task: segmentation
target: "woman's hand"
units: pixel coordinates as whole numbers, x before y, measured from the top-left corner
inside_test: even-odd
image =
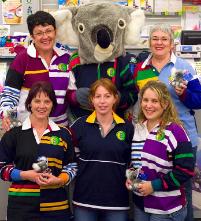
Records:
[[[2,122],[2,127],[5,131],[9,131],[10,129],[11,122],[9,117],[3,117]]]
[[[138,184],[138,188],[139,194],[140,192],[143,196],[147,196],[154,192],[153,189],[151,182],[152,181],[144,181]]]
[[[175,87],[175,91],[178,96],[181,96],[183,94],[187,87],[187,82],[186,81],[182,81],[184,82],[180,83],[180,85]]]
[[[62,179],[55,176],[50,173],[41,173],[36,179],[36,183],[41,186],[45,186],[58,185],[63,185],[63,183]]]
[[[132,189],[132,181],[129,179],[127,179],[125,184],[127,189],[130,190]]]
[[[32,182],[36,182],[36,180],[40,175],[42,173],[38,173],[34,170],[29,170],[25,171],[21,171],[20,174],[20,175],[23,181],[24,180],[28,180]]]

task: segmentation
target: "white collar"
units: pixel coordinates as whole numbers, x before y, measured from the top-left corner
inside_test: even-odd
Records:
[[[148,129],[147,126],[148,121],[146,119],[143,123],[142,121],[142,125]],[[152,129],[152,131],[157,128],[160,127],[160,123],[157,123]]]
[[[59,126],[50,119],[49,118],[48,127],[50,131],[56,131],[60,130]],[[22,124],[22,130],[27,130],[32,128],[31,124],[30,117],[29,118],[28,116]]]
[[[32,43],[28,46],[27,51],[28,55],[34,58],[36,58],[38,56],[37,53],[36,49],[33,43]],[[53,48],[54,54],[58,55],[56,56],[61,56],[67,53],[69,53],[69,51],[66,51],[59,48],[55,46]]]
[[[141,68],[145,68],[148,64],[150,64],[152,56],[153,56],[152,52],[143,63],[141,67]],[[175,64],[176,62],[176,57],[174,53],[172,51],[171,55],[170,60],[171,63]]]

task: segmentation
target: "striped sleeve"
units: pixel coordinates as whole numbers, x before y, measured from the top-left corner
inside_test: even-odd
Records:
[[[80,64],[80,59],[78,53],[79,52],[76,52],[72,54],[70,58],[69,66],[69,70],[71,70],[75,73],[76,73],[75,70]]]
[[[65,152],[64,160],[63,163],[63,167],[61,173],[62,174],[66,173],[67,174],[69,179],[66,180],[67,184],[68,184],[73,180],[76,175],[77,169],[77,164],[78,163],[74,162],[74,150],[72,140],[72,134],[70,130],[66,128],[63,128],[63,130],[65,134],[65,141],[67,142],[68,146],[66,151]]]
[[[69,178],[66,182],[67,185],[73,180],[76,175],[77,171],[77,163],[75,162],[71,163],[69,163],[69,164],[63,167],[62,173],[67,173],[69,177]]]
[[[189,179],[194,176],[194,157],[192,149],[192,145],[183,128],[179,126],[176,126],[178,127],[174,129],[170,135],[170,138],[169,142],[171,142],[170,140],[174,140],[178,141],[170,144],[173,148],[172,154],[168,157],[173,161],[173,167],[171,171],[166,174],[162,176],[160,181],[162,185],[162,189],[167,191],[172,190],[179,189],[181,185]],[[157,186],[155,180],[153,185]]]
[[[15,128],[5,133],[0,142],[0,178],[5,181],[12,181],[11,174],[14,168],[15,168],[14,163],[15,153],[16,139],[14,131]]]
[[[136,169],[141,168],[142,166],[142,160],[141,162],[143,147],[145,143],[146,136],[146,132],[143,133],[144,129],[144,127],[140,125],[142,124],[137,123],[136,125],[135,123],[135,132],[132,140],[131,155],[131,166]],[[141,132],[144,135],[142,136],[141,137]]]
[[[22,63],[22,62],[26,62],[19,56],[18,55],[10,66],[8,72],[6,76],[5,86],[3,91],[1,95],[0,104],[0,114],[3,115],[3,113],[9,109],[12,109],[18,105],[20,94],[21,89],[23,82],[24,67],[20,67],[21,64],[22,66],[27,65]]]

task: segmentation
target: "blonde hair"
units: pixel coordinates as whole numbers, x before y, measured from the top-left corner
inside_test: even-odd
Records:
[[[119,98],[118,91],[114,83],[110,80],[106,78],[102,78],[98,80],[97,80],[91,85],[89,93],[89,100],[91,105],[93,106],[92,103],[92,99],[94,98],[97,88],[100,86],[104,87],[106,90],[116,98],[116,101],[113,107],[113,110],[115,110],[119,102]]]
[[[160,103],[163,108],[166,104],[168,106],[165,108],[161,117],[160,127],[159,131],[162,132],[165,128],[167,124],[171,122],[176,123],[180,125],[182,125],[182,122],[179,120],[176,109],[171,98],[171,96],[166,85],[163,83],[159,81],[149,81],[149,82],[145,84],[145,85],[140,91],[140,105],[144,94],[147,89],[150,89],[156,93],[158,97]],[[138,118],[139,122],[141,123],[146,120],[146,118],[142,110],[141,105],[140,106]]]

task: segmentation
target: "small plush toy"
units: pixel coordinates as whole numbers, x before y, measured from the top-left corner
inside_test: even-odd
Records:
[[[143,182],[143,181],[147,180],[147,178],[146,174],[145,174],[139,169],[129,168],[131,169],[127,169],[126,172],[126,176],[132,183],[129,188],[129,190],[133,191],[138,192],[138,187],[139,183]]]
[[[10,117],[9,118],[11,122],[10,128],[17,127],[17,126],[21,126],[22,124],[17,118],[17,108],[12,109],[8,110],[4,113],[5,118],[6,117]]]
[[[48,159],[46,157],[42,156],[43,157],[39,157],[37,160],[37,163],[33,163],[32,168],[37,172],[41,172],[39,173],[45,172],[49,172],[48,165]]]
[[[169,76],[169,81],[172,86],[175,87],[181,87],[181,85],[184,81],[188,81],[187,82],[191,80],[192,80],[193,77],[191,73],[190,73],[185,70],[178,70],[174,68],[172,68],[170,78]]]
[[[131,7],[115,4],[108,2],[97,2],[83,5],[76,7],[70,7],[64,10],[60,10],[53,13],[56,21],[57,31],[57,40],[63,44],[65,44],[79,48],[78,51],[72,55],[69,67],[73,72],[75,77],[77,89],[75,96],[76,101],[79,105],[80,108],[71,106],[72,115],[75,119],[81,116],[90,114],[91,108],[89,105],[88,98],[89,88],[93,82],[101,78],[109,78],[116,86],[119,92],[120,100],[117,112],[118,114],[122,115],[127,108],[135,103],[137,99],[137,92],[131,71],[135,66],[136,59],[134,55],[129,54],[125,52],[125,45],[133,46],[138,43],[141,29],[144,23],[144,12],[141,10],[137,10]]]

